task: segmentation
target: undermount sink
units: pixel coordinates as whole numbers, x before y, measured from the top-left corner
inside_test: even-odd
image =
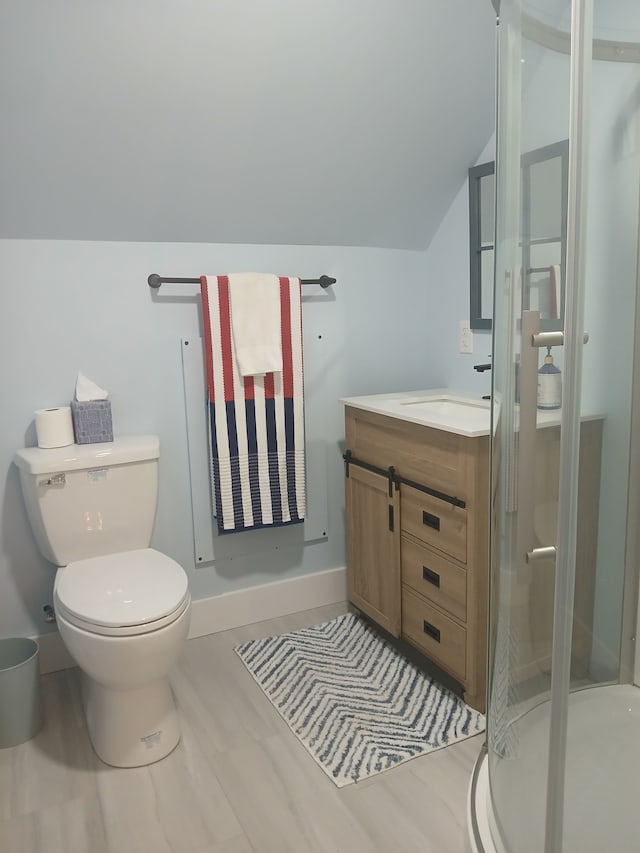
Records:
[[[468,409],[476,410],[480,409],[484,411],[488,410],[489,404],[489,400],[455,399],[457,398],[441,397],[429,397],[414,399],[401,400],[399,405],[415,407],[428,412],[445,416],[450,415],[459,415],[469,414]]]

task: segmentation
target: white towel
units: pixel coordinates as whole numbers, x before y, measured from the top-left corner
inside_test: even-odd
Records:
[[[251,376],[274,372],[281,372],[283,367],[282,352],[279,279],[276,275],[266,274],[243,273],[228,275],[231,310],[231,326],[237,365],[242,376]]]

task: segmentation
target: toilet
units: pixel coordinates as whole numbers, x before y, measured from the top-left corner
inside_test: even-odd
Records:
[[[46,449],[31,447],[15,452],[29,522],[40,551],[47,560],[58,566],[54,586],[54,607],[61,638],[82,672],[84,708],[91,742],[98,756],[107,764],[119,767],[143,766],[160,760],[174,749],[180,738],[179,720],[168,676],[179,655],[188,633],[191,601],[186,573],[177,562],[149,546],[154,525],[158,488],[159,441],[157,436],[117,437],[113,442]]]

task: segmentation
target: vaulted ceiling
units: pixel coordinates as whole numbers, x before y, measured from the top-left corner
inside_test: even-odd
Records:
[[[9,0],[3,4],[0,34],[0,237],[137,241],[272,243],[426,248],[472,165],[490,138],[494,122],[494,13],[490,0],[93,0]]]

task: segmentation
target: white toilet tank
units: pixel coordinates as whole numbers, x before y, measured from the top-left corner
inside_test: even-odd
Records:
[[[70,446],[51,449],[32,447],[17,451],[14,460],[20,471],[21,483],[30,524],[39,548],[45,558],[60,567],[85,558],[148,547],[151,539],[157,505],[159,440],[156,435],[118,437],[113,442]]]

